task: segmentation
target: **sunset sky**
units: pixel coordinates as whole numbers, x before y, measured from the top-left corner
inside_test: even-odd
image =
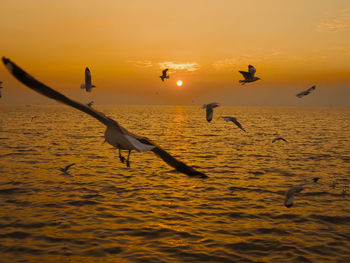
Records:
[[[84,102],[93,99],[96,104],[173,104],[194,105],[216,101],[226,105],[254,106],[350,106],[350,0],[252,0],[246,1],[224,0],[179,0],[175,1],[157,0],[74,0],[49,1],[45,0],[2,0],[0,22],[0,55],[8,57],[39,80],[71,97]],[[27,104],[40,103],[49,104],[53,102],[29,90],[9,75],[4,66],[0,66],[0,80],[4,82],[0,104]],[[247,70],[248,63],[254,65],[261,80],[242,86],[237,81],[242,78],[237,70]],[[97,86],[90,95],[80,89],[86,65],[91,69],[93,83]],[[312,86],[317,85],[316,91],[303,99],[296,98],[295,94]],[[161,70],[168,67],[170,78],[163,83],[160,79]],[[178,80],[184,81],[182,88],[175,85]]]

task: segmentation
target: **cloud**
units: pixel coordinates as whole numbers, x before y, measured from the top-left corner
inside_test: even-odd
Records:
[[[199,64],[195,62],[189,63],[191,62],[181,63],[176,63],[169,61],[165,62],[161,62],[157,64],[162,68],[169,68],[169,69],[174,71],[179,70],[186,70],[191,72],[199,70]]]
[[[143,68],[148,68],[153,66],[151,61],[147,60],[130,60],[129,62],[134,64],[138,67]]]
[[[343,10],[342,10],[340,14],[336,17],[333,18],[326,21],[321,22],[317,27],[318,31],[336,31],[334,32],[348,30],[350,29],[350,8],[348,8]]]

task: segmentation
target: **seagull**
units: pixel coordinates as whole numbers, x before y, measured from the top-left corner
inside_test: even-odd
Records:
[[[313,180],[307,183],[304,183],[297,186],[291,187],[286,194],[285,201],[285,206],[289,208],[293,206],[294,196],[297,193],[301,192],[304,188],[304,186],[315,183],[320,179],[317,177],[315,178],[313,178]]]
[[[72,166],[76,164],[74,163],[72,163],[63,168],[59,168],[59,170],[66,174],[70,174],[68,173],[68,169]]]
[[[121,162],[125,162],[125,158],[121,154],[121,150],[128,150],[127,165],[129,167],[129,160],[131,151],[134,150],[141,152],[147,151],[151,151],[169,165],[173,167],[178,171],[192,177],[208,178],[205,174],[196,170],[193,168],[178,160],[148,138],[139,136],[128,131],[120,125],[114,120],[108,117],[104,114],[84,104],[71,99],[51,88],[40,82],[24,71],[14,63],[3,56],[2,60],[5,65],[12,75],[18,80],[31,89],[45,96],[77,109],[86,113],[103,123],[106,127],[104,135],[106,142],[107,142],[119,150],[119,157]]]
[[[243,86],[246,83],[253,82],[261,79],[259,77],[254,76],[256,72],[256,70],[254,66],[250,65],[248,65],[248,72],[242,71],[238,71],[243,75],[244,79],[245,80],[239,80],[239,83],[242,83]]]
[[[90,101],[87,105],[87,106],[91,107],[93,105],[94,101]]]
[[[92,85],[91,80],[91,73],[88,67],[86,67],[85,72],[85,84],[81,84],[81,89],[85,89],[87,92],[91,92],[93,90],[91,89],[95,87],[95,85]]]
[[[163,82],[164,82],[164,79],[169,79],[169,75],[167,75],[167,73],[168,69],[166,69],[162,71],[162,75],[160,77]]]
[[[4,82],[0,81],[0,99],[2,96],[1,89],[3,88],[2,85],[2,83]]]
[[[237,120],[235,117],[226,116],[222,116],[223,119],[228,122],[231,121],[235,124],[242,130],[245,132],[247,131],[242,127],[242,126]]]
[[[298,98],[301,98],[309,94],[310,94],[310,92],[316,89],[316,86],[315,85],[305,91],[301,92],[296,95]]]
[[[287,140],[281,137],[277,137],[273,139],[272,142],[273,143],[277,141],[283,140],[281,141],[287,142]]]
[[[208,122],[212,122],[211,121],[213,117],[213,108],[217,107],[221,104],[215,102],[214,103],[206,104],[203,105],[202,108],[206,108],[206,118]]]

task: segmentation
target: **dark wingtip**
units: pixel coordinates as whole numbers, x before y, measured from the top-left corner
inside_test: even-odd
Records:
[[[320,178],[319,177],[316,177],[312,179],[314,180],[312,181],[317,182]]]

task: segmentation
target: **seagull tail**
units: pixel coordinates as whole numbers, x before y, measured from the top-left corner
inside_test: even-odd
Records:
[[[169,165],[173,167],[178,171],[183,173],[186,174],[191,177],[208,178],[208,176],[201,172],[200,172],[180,161],[179,161],[164,150],[159,147],[156,147],[151,150],[154,152],[154,153]]]

